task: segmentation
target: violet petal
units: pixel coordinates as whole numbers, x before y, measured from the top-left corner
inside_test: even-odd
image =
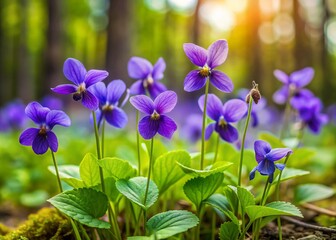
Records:
[[[209,46],[208,51],[208,57],[207,62],[208,66],[212,69],[222,64],[226,60],[228,53],[228,45],[226,40],[217,40]]]
[[[98,82],[98,83],[90,87],[90,91],[97,97],[101,105],[105,105],[107,101],[107,89],[105,85],[106,84],[102,82]]]
[[[116,104],[119,100],[125,91],[126,90],[126,86],[124,82],[121,80],[114,80],[110,82],[107,87],[107,100],[108,100],[110,104]]]
[[[48,131],[50,132],[47,132],[47,139],[49,147],[50,147],[51,151],[56,152],[57,152],[58,148],[58,141],[56,136],[52,131]]]
[[[161,115],[160,118],[160,124],[158,129],[158,133],[164,137],[170,139],[174,133],[176,131],[177,127],[176,123],[170,118],[164,115]]]
[[[232,143],[238,140],[239,135],[237,129],[231,125],[229,124],[227,124],[223,127],[219,125],[218,126],[218,122],[215,127],[216,132],[218,132],[221,138],[226,141]]]
[[[276,78],[284,84],[289,84],[289,78],[287,74],[282,71],[277,69],[277,71],[276,69],[273,73]]]
[[[130,94],[133,95],[142,95],[140,94],[145,95],[146,93],[146,91],[143,85],[143,81],[142,80],[138,80],[132,84],[130,88]]]
[[[97,98],[88,90],[86,90],[82,95],[82,104],[87,108],[91,110],[96,110],[98,108],[99,104],[99,102]]]
[[[52,91],[59,94],[70,94],[76,92],[78,87],[76,85],[70,84],[62,84],[55,87],[56,88],[51,88]]]
[[[208,94],[206,111],[208,116],[213,120],[216,121],[219,119],[222,113],[222,103],[221,101],[216,95],[212,94]],[[205,96],[203,95],[199,98],[198,103],[198,104],[202,112],[204,111],[204,104]]]
[[[233,99],[226,102],[223,107],[223,114],[225,121],[230,122],[236,122],[240,120],[244,117],[248,110],[247,105],[245,102],[239,99]]]
[[[203,48],[192,43],[186,43],[182,45],[185,53],[191,62],[197,66],[202,67],[206,64],[207,60],[207,50]]]
[[[211,136],[213,132],[215,129],[216,123],[212,123],[210,124],[206,127],[205,134],[205,140],[208,140]]]
[[[33,120],[36,124],[40,124],[44,123],[47,115],[50,111],[50,109],[42,106],[42,105],[36,102],[30,102],[25,109],[25,112],[28,117]]]
[[[66,78],[75,84],[78,85],[84,81],[85,73],[86,75],[86,70],[84,66],[81,62],[76,59],[72,58],[68,58],[64,63],[63,68],[63,72]]]
[[[230,93],[233,91],[234,86],[231,79],[225,74],[222,72],[216,70],[212,70],[211,73],[210,78],[210,82],[219,90],[223,92]]]
[[[177,101],[177,94],[173,91],[165,91],[157,96],[157,97],[154,101],[154,107],[157,112],[157,113],[162,114],[167,113],[173,110],[173,109],[176,105]]]
[[[51,129],[56,125],[60,125],[66,127],[70,126],[71,125],[71,121],[68,115],[63,112],[64,111],[58,110],[52,110],[47,114],[46,119],[46,124],[48,125],[49,129]]]
[[[45,135],[40,135],[38,134],[34,140],[32,144],[32,148],[35,153],[41,155],[39,154],[44,154],[48,149],[49,145]]]
[[[155,64],[153,68],[152,74],[152,78],[155,80],[158,80],[163,78],[164,74],[163,75],[164,70],[165,72],[166,64],[163,58],[159,58],[157,62]]]
[[[274,165],[273,161],[268,160],[266,159],[263,160],[258,164],[257,169],[260,173],[260,174],[265,175],[272,175],[274,173],[275,169],[275,165]]]
[[[144,79],[152,72],[153,68],[152,64],[147,60],[143,58],[139,57],[133,57],[129,60],[128,65],[128,73],[131,78],[138,79]]]
[[[297,88],[301,88],[309,84],[314,76],[314,69],[310,67],[307,67],[300,70],[293,72],[290,76],[290,81],[295,84],[295,85]]]
[[[86,88],[88,88],[93,85],[97,83],[102,81],[103,80],[109,75],[107,71],[103,70],[95,70],[93,69],[88,71],[85,76],[85,80]]]
[[[257,169],[257,167],[253,168],[254,169],[250,172],[249,176],[249,180],[253,180],[255,177],[255,173]]]
[[[188,92],[190,92],[198,90],[205,86],[207,78],[206,77],[202,77],[199,73],[199,70],[191,70],[187,75],[184,80],[184,90]]]
[[[114,107],[113,110],[109,111],[106,111],[105,114],[106,121],[111,125],[117,128],[124,128],[126,125],[128,121],[128,118],[125,112],[121,109],[117,107]]]
[[[155,82],[152,84],[147,86],[147,89],[151,97],[154,99],[161,93],[167,90],[166,86],[163,84],[159,82]]]
[[[34,140],[38,134],[40,130],[41,129],[33,128],[29,128],[22,132],[19,138],[20,145],[21,144],[27,146],[31,146]]]
[[[148,96],[144,95],[138,95],[130,98],[130,102],[135,108],[141,112],[148,114],[152,114],[154,111],[154,104],[153,102]]]
[[[284,104],[287,100],[289,97],[289,90],[288,86],[282,86],[280,89],[273,94],[273,98],[274,102],[278,103],[279,104]]]
[[[285,168],[285,164],[284,164],[278,163],[280,164],[275,164],[275,167],[279,169],[281,171]]]
[[[158,131],[160,123],[160,120],[152,120],[150,116],[146,116],[140,120],[139,123],[138,127],[140,135],[145,139],[150,139],[154,137]]]
[[[258,140],[254,142],[254,148],[256,159],[258,163],[264,159],[265,159],[266,154],[270,152],[271,151],[271,147],[269,143],[266,142],[261,140]]]
[[[274,148],[276,149],[272,149],[269,153],[266,154],[266,158],[271,161],[276,161],[281,159],[287,155],[288,154],[292,153],[292,150],[288,148]]]

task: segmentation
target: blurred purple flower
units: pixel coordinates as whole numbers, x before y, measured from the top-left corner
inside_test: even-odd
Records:
[[[91,110],[96,110],[99,104],[98,100],[89,89],[89,87],[103,80],[108,76],[108,72],[103,70],[92,70],[86,71],[84,65],[79,61],[73,58],[69,58],[64,62],[63,71],[65,77],[69,80],[75,84],[65,84],[59,85],[51,90],[55,92],[61,94],[73,94],[73,99],[76,101],[82,100],[82,104],[87,108]]]
[[[297,109],[298,102],[304,100],[313,96],[312,92],[308,90],[302,88],[310,83],[314,75],[314,69],[310,67],[307,67],[300,70],[296,71],[292,73],[288,76],[287,74],[280,70],[275,70],[274,73],[275,77],[284,84],[279,90],[274,93],[273,98],[274,101],[279,104],[284,104],[288,99],[293,108]]]
[[[158,133],[164,137],[170,139],[177,128],[176,122],[170,118],[162,114],[168,113],[173,110],[177,102],[177,96],[175,92],[171,91],[165,91],[157,96],[154,101],[147,96],[143,95],[139,95],[131,97],[130,100],[131,104],[138,110],[148,115],[144,117],[139,121],[139,132],[141,136],[145,139],[150,139],[154,137]]]
[[[336,104],[334,104],[330,105],[327,109],[327,112],[329,120],[332,124],[336,125]]]
[[[62,110],[63,108],[63,102],[59,99],[55,97],[48,95],[49,96],[45,96],[41,101],[41,105],[47,107],[51,109],[58,110]]]
[[[205,139],[209,139],[214,130],[219,134],[222,139],[228,142],[232,143],[238,140],[239,135],[237,129],[229,123],[237,122],[242,119],[246,113],[247,109],[247,104],[243,101],[238,99],[234,99],[227,101],[223,106],[221,100],[217,96],[213,94],[208,94],[206,113],[212,120],[216,121],[215,123],[211,123],[207,126],[205,134]],[[204,102],[204,95],[199,98],[198,105],[203,112]]]
[[[163,58],[159,58],[157,62],[156,62],[154,66],[147,60],[143,58],[139,57],[132,57],[128,63],[128,73],[130,77],[137,80],[130,88],[130,94],[135,95],[146,94],[146,90],[153,99],[161,93],[167,90],[164,84],[160,83],[159,80],[163,78],[164,74],[163,73],[166,67],[165,62]]]
[[[56,136],[52,130],[55,125],[59,125],[67,127],[71,124],[70,118],[62,111],[58,110],[51,110],[43,106],[36,102],[32,102],[27,105],[25,111],[26,115],[36,124],[38,125],[38,128],[29,128],[22,132],[20,136],[19,141],[22,145],[28,146],[32,146],[33,151],[37,154],[43,154],[50,148],[52,152],[56,152],[58,148],[58,141]]]
[[[2,121],[4,125],[8,127],[7,130],[10,129],[16,129],[14,130],[22,129],[25,125],[27,121],[27,118],[25,114],[24,115],[25,110],[25,106],[22,102],[22,101],[17,99],[8,103],[2,110]],[[6,130],[6,127],[3,129]]]
[[[183,48],[185,53],[192,63],[201,68],[199,69],[190,71],[185,78],[184,83],[184,91],[190,92],[198,90],[205,86],[208,76],[210,82],[218,89],[223,92],[233,92],[233,84],[231,80],[227,75],[220,71],[213,69],[224,63],[227,57],[228,51],[228,45],[226,40],[218,40],[211,44],[207,50],[201,47],[191,43],[187,43],[183,44]]]
[[[257,171],[259,171],[261,175],[267,175],[269,176],[269,180],[270,184],[273,180],[273,177],[275,169],[276,168],[277,168],[282,171],[286,165],[282,164],[274,164],[274,162],[279,160],[286,156],[292,153],[292,150],[288,148],[279,148],[271,149],[271,148],[270,144],[266,142],[261,140],[257,140],[254,144],[255,156],[258,164],[250,173],[250,177],[249,175],[250,180],[254,179],[256,170]]]
[[[259,121],[258,112],[260,113],[266,107],[267,103],[267,102],[265,98],[260,98],[257,105],[253,100],[251,112],[251,119],[252,127],[256,127],[259,125]],[[241,100],[245,101],[247,95],[249,94],[250,90],[243,88],[238,91],[238,98],[243,99]],[[245,116],[243,117],[246,117],[248,113],[246,112]],[[248,106],[248,103],[247,104]]]
[[[200,138],[201,140],[202,132],[202,115],[198,114],[194,114],[190,115],[186,118],[184,126],[183,126],[181,134],[189,141],[192,143],[196,143]]]
[[[99,101],[99,107],[96,111],[97,120],[99,126],[104,117],[108,123],[113,126],[117,128],[123,128],[127,124],[128,118],[125,112],[120,107],[119,101],[121,97],[124,93],[126,89],[125,83],[121,80],[114,80],[109,83],[107,88],[104,83],[100,82],[96,84],[92,87],[92,91]]]
[[[299,104],[298,107],[299,116],[304,124],[305,125],[313,132],[311,133],[318,134],[320,131],[322,126],[328,122],[328,116],[325,114],[321,113],[322,109],[322,103],[319,98],[315,97],[314,97],[309,100],[310,101],[300,102],[300,106]]]

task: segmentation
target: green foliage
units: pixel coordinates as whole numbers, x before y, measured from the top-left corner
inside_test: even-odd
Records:
[[[232,222],[226,222],[222,224],[220,228],[220,240],[229,240],[238,239],[239,231],[239,227],[237,225]]]
[[[187,211],[181,210],[172,210],[166,212],[160,213],[154,216],[147,221],[146,225],[147,231],[148,229],[149,234],[155,236],[155,239],[162,239],[167,238],[179,233],[184,232],[191,228],[196,226],[199,222],[199,219],[192,213]]]
[[[178,162],[179,165],[186,174],[189,174],[193,176],[200,176],[204,177],[217,173],[221,173],[233,164],[234,163],[229,162],[219,161],[214,164],[209,166],[203,170],[194,169],[184,165],[182,163]]]
[[[237,187],[237,195],[240,202],[242,208],[245,210],[247,206],[255,205],[255,201],[254,197],[251,192],[246,189],[242,187]]]
[[[100,176],[99,169],[98,160],[96,156],[90,153],[87,153],[81,162],[79,168],[80,176],[84,183],[86,187],[91,187],[100,184]]]
[[[294,191],[294,198],[295,202],[299,203],[312,202],[328,198],[334,195],[336,191],[332,188],[319,184],[302,184],[304,185],[299,185]]]
[[[63,213],[77,221],[81,223],[91,227],[104,228],[109,228],[110,224],[104,221],[97,219],[103,216],[106,212],[108,207],[108,200],[105,194],[102,193],[91,188],[81,188],[79,189],[70,190],[59,194],[48,200],[49,202]]]
[[[116,182],[116,186],[119,192],[127,198],[144,209],[146,210],[153,205],[156,201],[158,197],[159,193],[159,191],[155,183],[151,180],[150,180],[146,202],[145,201],[145,195],[147,182],[147,178],[143,177],[135,177],[128,180],[124,179],[121,179]]]
[[[183,187],[184,192],[189,199],[195,204],[197,209],[199,210],[201,205],[203,201],[209,198],[218,188],[222,183],[224,178],[224,174],[222,173],[215,173],[206,177],[196,177],[187,181]]]
[[[252,222],[259,218],[271,216],[292,216],[303,217],[299,209],[290,203],[288,202],[284,202],[278,201],[276,202],[272,202],[263,206],[257,206],[255,205],[246,207],[246,213],[247,213],[249,217],[251,222]]]
[[[22,224],[15,230],[6,234],[3,238],[5,240],[30,239],[48,240],[52,240],[71,239],[72,228],[70,222],[54,208],[43,208],[36,213],[29,216],[27,221]]]
[[[311,172],[303,170],[300,169],[290,168],[284,167],[286,168],[282,171],[281,180],[280,180],[281,182],[285,181],[298,177],[302,176],[307,175]],[[279,175],[273,180],[272,184],[277,184]]]
[[[189,153],[183,150],[178,150],[176,151],[171,151],[164,154],[157,158],[155,161],[153,169],[153,180],[157,185],[159,189],[161,194],[183,177],[185,176],[184,172],[182,171],[177,163],[180,163],[187,166],[190,166],[191,160]]]
[[[79,166],[73,165],[62,165],[58,166],[59,173],[61,180],[62,180],[74,188],[78,188],[85,187],[84,181],[80,179]],[[56,177],[56,172],[54,166],[49,166],[48,168],[50,172],[52,172]]]
[[[134,169],[130,163],[126,160],[114,157],[113,158],[107,157],[106,158],[100,159],[98,162],[99,166],[103,167],[104,173],[104,178],[112,177],[116,179],[116,180],[121,179],[128,179],[132,177],[136,176],[136,169]]]

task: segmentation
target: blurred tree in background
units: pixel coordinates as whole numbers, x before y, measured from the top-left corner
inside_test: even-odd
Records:
[[[228,39],[230,49],[228,59],[222,68],[232,79],[236,87],[250,87],[252,79],[259,83],[263,95],[269,98],[280,85],[273,76],[273,69],[280,69],[288,73],[307,66],[313,66],[316,71],[314,81],[308,86],[328,104],[335,102],[336,79],[336,1],[328,0],[188,0],[0,0],[0,105],[14,98],[20,98],[27,102],[51,94],[50,88],[66,81],[62,73],[63,62],[68,57],[77,58],[89,68],[107,69],[110,73],[109,80],[120,78],[130,85],[132,81],[127,75],[127,61],[133,55],[147,58],[154,63],[161,55],[166,61],[167,65],[164,82],[168,87],[175,90],[186,97],[198,97],[183,92],[183,79],[192,66],[183,53],[182,46],[183,42],[191,42],[205,46],[220,38]]]

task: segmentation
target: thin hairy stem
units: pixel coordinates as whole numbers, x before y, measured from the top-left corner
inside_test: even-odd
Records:
[[[140,116],[138,109],[136,112],[136,135],[137,145],[137,149],[138,165],[138,175],[141,176],[141,161],[140,144],[140,136],[138,128],[139,120],[139,114]]]
[[[61,193],[62,191],[63,193],[63,190],[60,177],[59,174],[57,162],[55,158],[54,152],[51,150],[50,150],[52,157],[53,163],[55,168],[57,179],[58,185]]]
[[[201,153],[200,168],[202,171],[204,164],[205,146],[205,134],[206,116],[206,112],[207,102],[209,87],[209,79],[206,80],[205,91],[204,103],[203,112],[202,127],[202,131],[201,148]]]

